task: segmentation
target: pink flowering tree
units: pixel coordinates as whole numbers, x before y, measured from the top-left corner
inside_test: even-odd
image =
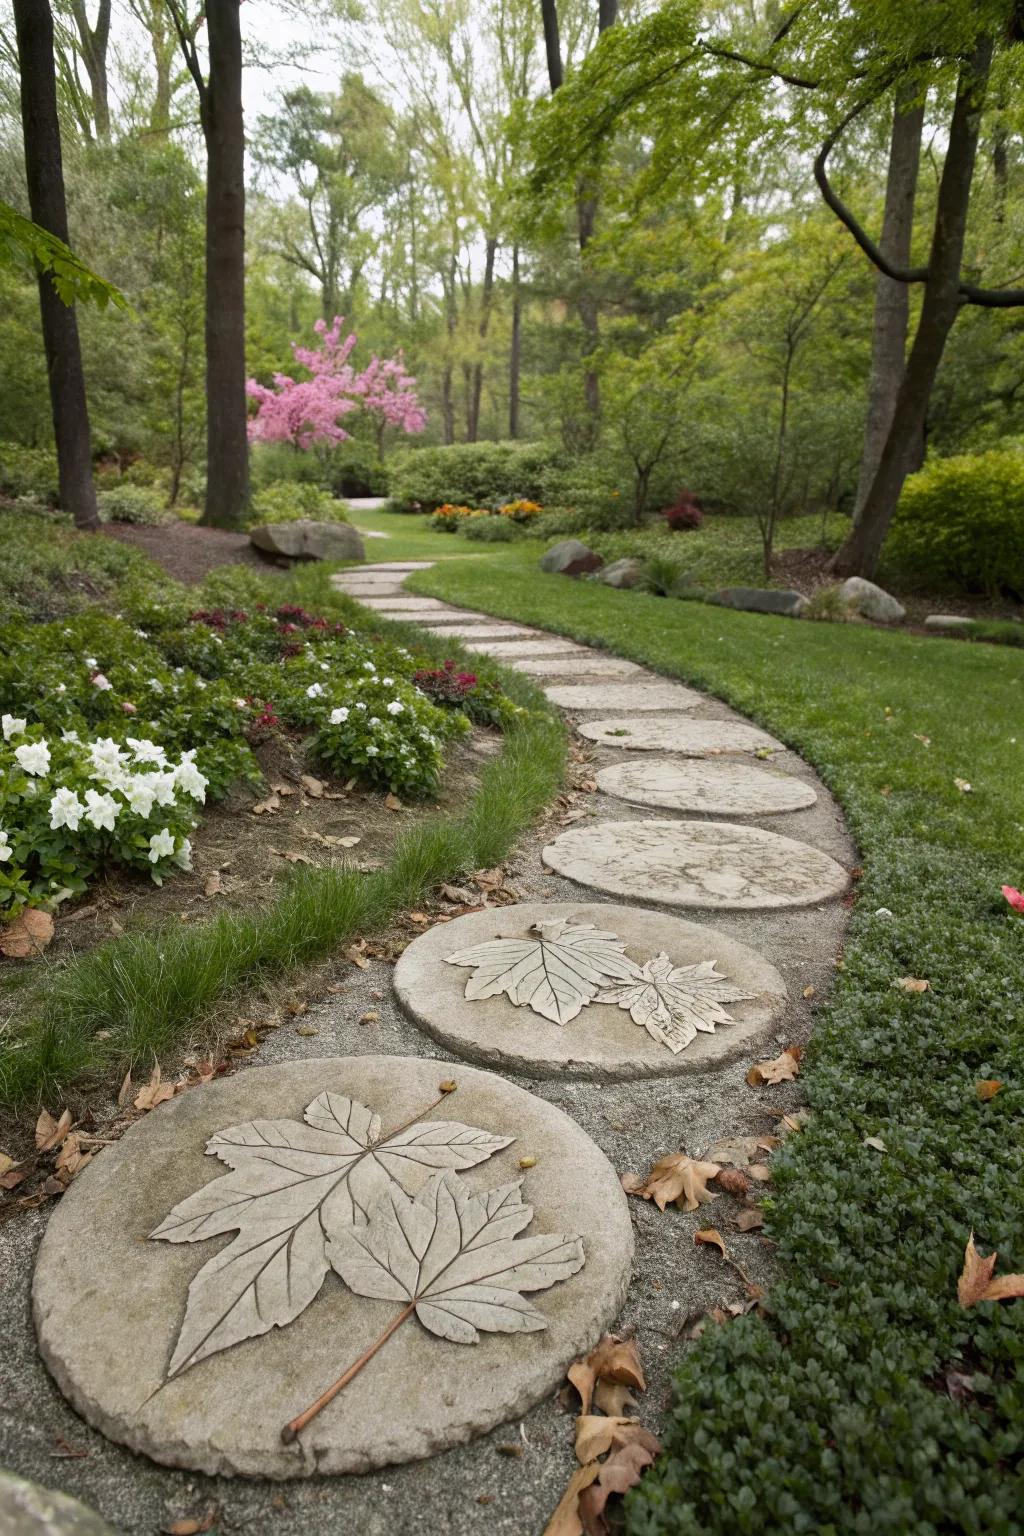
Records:
[[[343,318],[337,315],[329,328],[323,319],[315,323],[319,344],[308,349],[293,342],[294,358],[312,377],[299,381],[279,372],[271,388],[249,379],[246,390],[259,407],[249,423],[250,440],[289,443],[298,449],[334,445],[353,436],[342,423],[355,411],[361,411],[373,427],[379,455],[383,455],[384,436],[390,426],[411,435],[423,431],[427,417],[416,396],[416,380],[406,370],[401,353],[390,359],[373,358],[362,372],[356,372],[349,360],[358,338],[355,333],[342,334]]]

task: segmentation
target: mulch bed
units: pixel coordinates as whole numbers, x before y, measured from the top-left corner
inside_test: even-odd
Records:
[[[252,546],[246,533],[176,521],[167,525],[151,526],[112,523],[104,526],[102,535],[114,538],[144,552],[174,578],[187,585],[199,584],[210,571],[219,566],[237,563],[267,569],[267,563]]]

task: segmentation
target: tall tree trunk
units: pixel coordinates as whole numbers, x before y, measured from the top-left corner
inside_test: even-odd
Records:
[[[992,38],[982,38],[971,60],[961,66],[938,197],[930,259],[921,313],[887,439],[860,519],[837,554],[831,567],[839,574],[872,577],[905,480],[909,453],[923,431],[930,398],[947,339],[960,307],[959,282],[971,187],[976,157],[982,102],[993,55]]]
[[[21,85],[21,101],[26,175],[31,216],[35,222],[67,244],[69,240],[57,104],[53,21],[48,0],[13,0]],[[59,300],[50,275],[38,272],[41,319],[58,464],[60,502],[80,529],[95,530],[99,525],[92,469],[90,433],[80,346],[75,309]]]
[[[481,308],[478,332],[481,343],[485,341],[488,333],[492,309],[495,263],[497,248],[497,237],[488,235],[486,241],[485,263],[482,287]],[[478,441],[484,373],[484,364],[481,358],[473,367],[467,428],[467,441],[474,442]]]
[[[860,471],[854,506],[854,522],[858,522],[877,469],[892,421],[905,368],[910,299],[908,286],[881,273],[877,274],[867,415]],[[908,104],[897,96],[894,108],[883,221],[880,243],[883,254],[894,265],[905,269],[910,263],[914,211],[925,103]],[[910,467],[918,456],[912,444]]]
[[[519,248],[517,243],[512,249],[512,312],[509,363],[509,410],[508,427],[510,440],[518,439],[520,428],[521,356],[522,346],[522,303],[520,280]]]
[[[99,0],[96,27],[90,27],[85,0],[72,0],[72,9],[81,47],[81,53],[89,80],[96,137],[102,142],[108,142],[110,135],[110,121],[107,70],[107,53],[111,12],[111,0]]]
[[[556,0],[541,0],[542,19],[547,67],[550,88],[552,95],[560,88],[564,78]]]
[[[242,58],[238,0],[220,0],[207,8],[209,78],[201,97],[201,116],[207,151],[206,243],[207,491],[203,524],[235,527],[241,522],[249,500],[247,417],[245,382],[245,248],[244,129],[242,101]]]

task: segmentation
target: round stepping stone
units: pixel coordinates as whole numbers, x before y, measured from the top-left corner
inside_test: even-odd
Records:
[[[556,1389],[572,1359],[592,1347],[621,1306],[629,1280],[633,1243],[626,1201],[611,1165],[582,1129],[559,1109],[494,1075],[429,1059],[370,1056],[299,1061],[247,1070],[178,1096],[138,1122],[79,1176],[53,1214],[39,1251],[32,1291],[39,1350],[59,1386],[80,1414],[109,1437],[160,1462],[208,1473],[282,1478],[354,1472],[435,1454],[515,1417]],[[324,1227],[336,1235],[356,1209],[407,1211],[409,1194],[435,1187],[439,1247],[453,1240],[442,1213],[456,1214],[464,1197],[507,1187],[501,1210],[515,1206],[518,1183],[533,1220],[506,1222],[504,1234],[580,1236],[583,1266],[521,1299],[543,1319],[543,1332],[483,1332],[472,1349],[430,1331],[411,1315],[357,1376],[289,1445],[282,1442],[281,1429],[320,1395],[394,1323],[404,1303],[350,1290],[325,1259]],[[184,1351],[176,1375],[166,1376],[176,1349]],[[147,1240],[162,1225],[177,1241]],[[454,1243],[463,1242],[472,1222],[459,1221]],[[203,1152],[216,1137],[225,1162]],[[439,1096],[438,1082],[451,1078],[458,1090]],[[352,1258],[353,1242],[343,1236],[334,1242]],[[443,1314],[457,1327],[456,1297]],[[421,1222],[436,1220],[421,1202]]]
[[[606,821],[567,830],[542,851],[544,865],[579,884],[615,895],[640,898],[670,906],[712,909],[776,909],[814,904],[842,894],[850,883],[847,871],[828,855],[806,844],[761,829],[729,823],[649,820],[641,821]]]
[[[600,792],[637,805],[725,816],[754,816],[801,810],[815,803],[817,796],[812,786],[801,779],[736,759],[678,761],[670,759],[620,762],[601,769],[595,777]]]
[[[571,677],[583,675],[598,676],[626,676],[641,672],[642,668],[636,664],[617,657],[605,656],[596,656],[592,658],[531,659],[510,663],[517,670],[526,674],[540,676],[553,675]]]
[[[402,1009],[429,1034],[460,1055],[488,1065],[533,1076],[567,1076],[614,1080],[678,1074],[717,1064],[745,1049],[785,1007],[787,988],[776,970],[752,949],[708,927],[640,908],[606,903],[529,903],[468,914],[424,932],[407,947],[394,970],[394,985]],[[712,960],[731,988],[749,995],[742,1000],[721,1003],[731,1022],[718,1022],[713,1033],[700,1030],[676,1054],[619,1005],[589,1000],[563,1025],[536,1011],[530,1003],[514,1004],[503,990],[480,999],[466,998],[476,967],[450,964],[449,957],[501,939],[530,942],[534,925],[563,923],[593,926],[621,940],[626,957],[640,967],[664,953],[676,969]],[[531,967],[552,962],[538,957],[540,947],[525,965],[526,991],[542,1007],[546,997],[532,990]],[[683,1021],[688,1015],[686,995],[674,994]],[[562,1011],[570,1013],[576,1005],[570,984]],[[692,985],[700,998],[700,983],[683,976],[682,983]]]
[[[653,681],[649,683],[623,685],[609,684],[575,684],[550,686],[544,689],[547,699],[560,707],[574,711],[595,711],[616,710],[661,711],[676,709],[691,709],[707,702],[704,696],[679,684]]]
[[[477,650],[496,657],[512,656],[517,659],[529,656],[543,656],[563,653],[577,656],[585,654],[584,649],[574,642],[553,637],[539,640],[524,640],[516,642],[487,641],[473,647]]]
[[[616,718],[588,721],[577,726],[578,734],[603,745],[645,751],[672,751],[688,756],[700,757],[718,754],[769,749],[784,750],[782,745],[764,732],[743,722],[713,719],[694,720],[681,715],[634,719]]]

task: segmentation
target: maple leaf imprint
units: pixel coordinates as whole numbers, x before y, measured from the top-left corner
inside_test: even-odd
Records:
[[[466,1000],[482,1000],[504,993],[515,1006],[525,1006],[554,1023],[563,1025],[575,1018],[609,980],[626,981],[641,974],[637,965],[623,953],[626,944],[613,933],[587,924],[571,925],[566,919],[534,924],[525,938],[497,938],[457,952],[445,958],[449,964],[477,968],[465,987]]]
[[[419,1120],[381,1136],[381,1118],[362,1103],[325,1091],[304,1109],[305,1124],[292,1120],[257,1120],[226,1128],[210,1138],[205,1151],[227,1163],[234,1172],[212,1181],[177,1205],[149,1237],[170,1242],[196,1242],[236,1230],[236,1238],[208,1261],[190,1283],[185,1314],[167,1373],[169,1378],[224,1348],[292,1322],[316,1297],[330,1266],[326,1254],[326,1234],[366,1220],[375,1201],[394,1187],[411,1194],[421,1186],[426,1171],[471,1168],[510,1144],[512,1139],[457,1122]]]
[[[547,1324],[543,1315],[520,1293],[545,1289],[577,1272],[586,1262],[581,1238],[563,1233],[516,1237],[533,1219],[533,1208],[521,1201],[521,1179],[474,1195],[454,1172],[441,1171],[411,1199],[393,1185],[381,1195],[367,1225],[340,1229],[328,1242],[329,1261],[352,1291],[366,1297],[404,1302],[430,1332],[458,1343],[478,1343],[480,1330],[509,1333],[544,1330]]]
[[[754,995],[735,986],[716,970],[716,962],[710,959],[691,966],[675,967],[663,951],[647,962],[636,974],[636,979],[626,984],[602,989],[596,997],[596,1002],[614,1004],[628,1010],[633,1021],[676,1054],[695,1039],[698,1032],[713,1033],[716,1025],[736,1022],[721,1004],[752,999]]]

